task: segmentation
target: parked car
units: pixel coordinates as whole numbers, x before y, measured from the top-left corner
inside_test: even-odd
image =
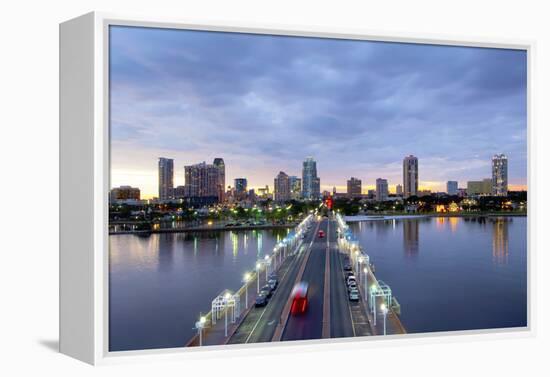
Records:
[[[356,284],[356,279],[354,275],[350,275],[352,276],[347,277],[346,282],[348,286],[352,283],[352,282]]]
[[[352,266],[348,263],[344,264],[344,270],[346,271],[350,271],[352,270]]]
[[[261,293],[256,297],[255,302],[255,307],[262,307],[267,305],[268,301],[268,299],[266,295],[262,293]]]
[[[268,299],[269,298],[272,296],[272,290],[270,286],[271,285],[266,285],[261,288],[260,293],[264,293]]]
[[[268,282],[269,287],[270,285],[271,291],[274,291],[277,287],[278,283],[277,279],[269,279]]]
[[[359,291],[357,289],[353,289],[349,291],[349,296],[348,294],[349,300],[350,301],[359,301]]]
[[[348,285],[348,292],[350,292],[354,290],[358,290],[357,286],[355,282],[352,282],[352,283]]]

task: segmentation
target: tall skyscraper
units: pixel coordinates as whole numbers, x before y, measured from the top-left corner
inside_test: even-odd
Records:
[[[506,196],[508,191],[508,162],[507,157],[503,154],[498,155],[494,155],[492,159],[492,194],[498,196]]]
[[[213,200],[218,200],[219,196],[219,190],[218,186],[219,182],[219,169],[214,165],[203,162],[198,164],[190,165],[184,167],[185,173],[185,191],[188,197],[193,198],[203,198],[207,197],[216,199]]]
[[[382,201],[386,201],[388,198],[388,183],[386,179],[379,178],[377,179],[376,180],[376,200],[382,202]]]
[[[457,195],[458,193],[458,182],[456,181],[447,181],[446,188],[447,186],[447,194],[450,195]]]
[[[408,198],[410,196],[416,196],[418,192],[418,161],[417,157],[411,155],[404,158],[403,163],[403,174],[404,198]]]
[[[247,179],[245,178],[235,178],[234,181],[235,192],[237,195],[241,195],[246,193],[247,191]]]
[[[285,173],[281,171],[274,180],[274,200],[277,202],[282,202],[287,201],[291,199],[291,188],[289,176]]]
[[[304,199],[319,199],[320,195],[320,179],[317,175],[317,170],[316,161],[312,157],[308,157],[303,163],[302,180],[302,190]]]
[[[403,196],[403,186],[401,184],[397,184],[396,187],[396,195],[399,196]]]
[[[217,185],[218,193],[218,198],[219,202],[223,202],[224,201],[225,191],[225,167],[224,160],[221,158],[215,158],[213,162],[213,164],[218,170],[218,181]]]
[[[361,196],[362,190],[362,182],[359,178],[351,177],[347,182],[347,192],[348,196],[352,197],[356,197]]]
[[[167,200],[173,198],[174,178],[174,173],[173,166],[174,160],[172,159],[164,158],[160,157],[158,164],[158,172],[159,200]]]
[[[295,200],[300,199],[302,192],[302,180],[296,176],[289,176],[290,189],[291,193],[291,199]]]

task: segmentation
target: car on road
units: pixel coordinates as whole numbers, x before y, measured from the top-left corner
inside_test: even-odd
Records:
[[[267,298],[270,298],[272,295],[272,291],[273,291],[269,284],[266,284],[261,288],[260,293],[261,293],[265,294]]]
[[[354,273],[351,271],[346,271],[344,275],[345,277],[346,282],[347,280],[350,276],[354,276]]]
[[[261,293],[256,297],[255,302],[255,307],[262,307],[267,305],[268,301],[268,299],[266,295],[262,293]]]
[[[273,291],[277,288],[278,284],[278,280],[276,279],[271,278],[268,280],[268,284],[271,289],[271,291]]]
[[[349,296],[348,294],[349,301],[359,301],[359,291],[356,289],[354,289],[349,291]]]
[[[293,288],[291,293],[292,301],[291,310],[291,314],[297,315],[298,314],[302,314],[306,312],[308,305],[308,282],[298,282]]]
[[[355,282],[354,282],[348,285],[348,292],[350,292],[354,290],[358,290],[358,288]]]
[[[325,236],[325,232],[323,230],[319,230],[318,234],[319,238],[323,238]]]
[[[352,276],[347,277],[346,282],[348,286],[352,283],[356,284],[356,279],[354,275],[350,275]]]
[[[343,268],[344,268],[345,271],[351,271],[352,269],[352,268],[351,264],[347,263],[345,263]]]

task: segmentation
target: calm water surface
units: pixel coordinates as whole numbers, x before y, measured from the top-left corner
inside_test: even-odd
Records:
[[[192,329],[200,314],[209,312],[212,299],[224,289],[236,290],[242,285],[241,280],[245,271],[253,269],[258,258],[262,258],[289,232],[285,229],[279,230],[245,231],[233,232],[152,234],[149,238],[132,235],[115,235],[110,237],[110,351],[174,347],[181,347],[197,332]]]
[[[389,284],[401,305],[402,311],[401,320],[410,333],[511,327],[526,326],[527,308],[527,217],[476,218],[441,218],[370,221],[349,224],[376,266],[376,277]]]
[[[527,221],[525,217],[478,219],[458,218],[432,218],[368,221],[349,224],[375,265],[377,277],[389,284],[402,307],[402,321],[409,332],[425,332],[526,326],[527,257],[526,253]],[[276,243],[287,234],[287,230],[265,230],[257,231],[222,232],[187,234],[154,234],[149,237],[130,235],[110,235],[110,347],[111,351],[183,346],[195,333],[192,328],[200,313],[209,312],[212,298],[225,288],[234,290],[242,285],[241,280],[244,272],[253,268],[257,259],[270,252]]]

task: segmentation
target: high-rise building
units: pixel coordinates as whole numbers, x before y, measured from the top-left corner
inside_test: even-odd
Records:
[[[241,195],[246,193],[247,191],[247,179],[245,178],[235,178],[234,181],[235,192],[237,195]]]
[[[470,195],[490,195],[492,191],[492,180],[491,178],[487,178],[480,181],[468,181],[467,184],[467,194]]]
[[[119,186],[121,187],[112,188],[110,194],[110,201],[125,200],[140,200],[140,189],[129,186]]]
[[[173,198],[174,178],[174,159],[164,158],[160,157],[158,164],[158,175],[159,197],[160,200],[167,200]]]
[[[353,197],[357,197],[361,195],[362,191],[362,182],[359,178],[351,177],[347,182],[347,192],[348,196]]]
[[[274,180],[274,200],[277,202],[283,202],[287,201],[291,199],[291,188],[289,176],[285,173],[281,171]]]
[[[320,195],[320,179],[317,175],[317,170],[316,161],[312,157],[308,157],[303,163],[302,180],[302,195],[304,199],[319,199]]]
[[[374,199],[376,194],[376,191],[372,189],[369,189],[367,192],[367,197],[370,199]]]
[[[213,162],[213,164],[218,170],[218,181],[217,185],[218,193],[218,198],[219,202],[223,202],[224,201],[225,191],[225,164],[223,159],[221,158],[215,158]]]
[[[207,197],[211,198],[215,198],[216,201],[219,200],[219,169],[214,165],[203,162],[198,164],[190,165],[184,167],[185,173],[185,192],[189,198],[203,198]]]
[[[450,195],[457,195],[458,193],[458,182],[456,181],[447,181],[446,188],[447,186],[447,194]]]
[[[403,163],[403,188],[404,192],[403,194],[404,198],[408,198],[410,196],[416,196],[418,191],[418,161],[417,157],[411,155],[404,158]]]
[[[296,200],[300,199],[302,192],[302,179],[296,176],[289,176],[290,189],[291,193],[291,199]]]
[[[498,155],[494,155],[492,159],[492,194],[498,196],[506,196],[508,192],[508,162],[507,157],[503,154]]]
[[[388,197],[388,184],[387,179],[378,178],[377,180],[376,178],[376,200],[381,202],[383,201],[387,201]]]
[[[269,190],[269,188],[267,184],[264,188],[258,188],[258,197],[260,197],[262,199],[268,199],[272,198],[272,196]]]
[[[403,186],[401,184],[397,184],[396,187],[396,195],[399,196],[403,196]]]

